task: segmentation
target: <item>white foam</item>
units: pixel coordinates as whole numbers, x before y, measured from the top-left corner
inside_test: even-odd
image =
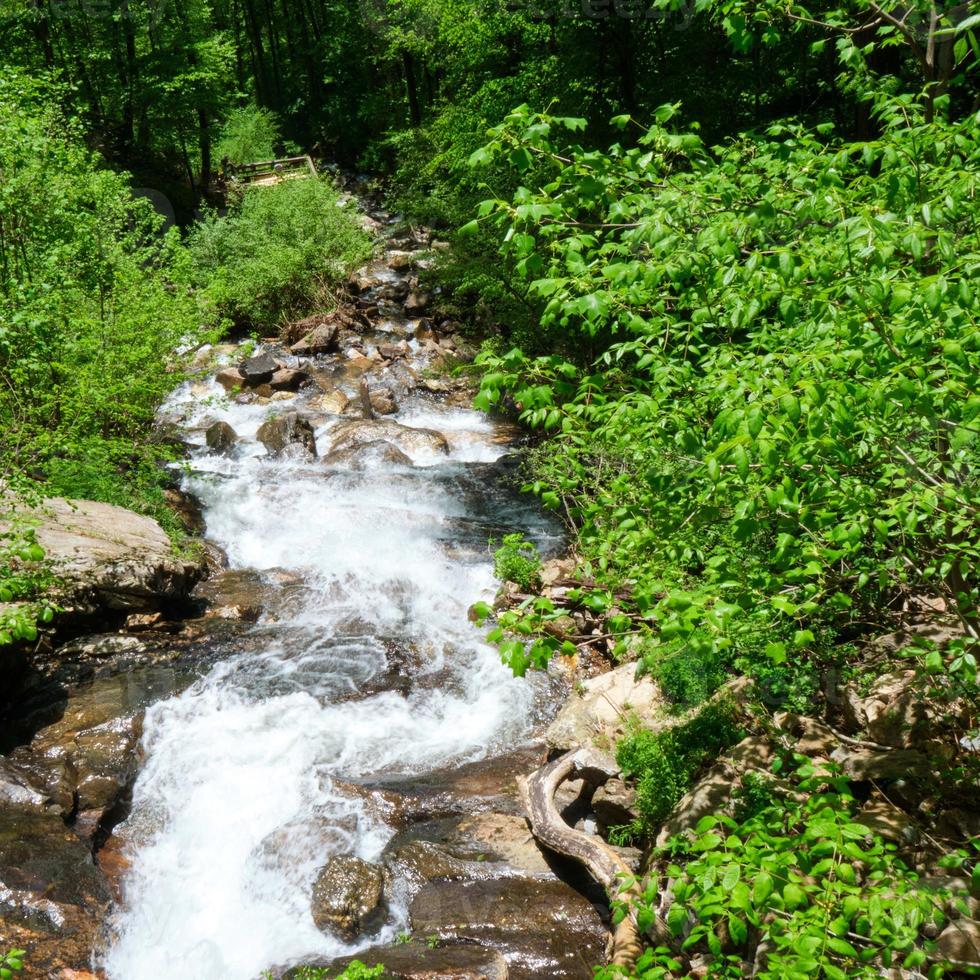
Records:
[[[443,545],[448,521],[469,516],[450,481],[394,469],[332,474],[320,462],[268,461],[251,439],[264,417],[283,406],[241,406],[210,388],[187,386],[175,393],[167,408],[191,427],[216,416],[229,422],[246,441],[234,457],[199,456],[187,481],[204,504],[209,536],[227,550],[233,567],[302,569],[309,589],[307,602],[287,621],[256,627],[269,637],[262,652],[225,660],[185,693],[151,707],[145,722],[146,760],[135,787],[131,824],[145,842],[134,852],[114,941],[101,963],[112,980],[153,980],[177,975],[188,980],[252,980],[265,969],[311,956],[332,956],[352,949],[316,929],[309,909],[311,884],[330,854],[350,853],[375,861],[391,833],[359,795],[342,792],[337,782],[375,774],[420,772],[481,757],[527,734],[532,716],[532,687],[513,678],[466,620],[466,607],[494,586],[488,559],[468,564],[451,559]],[[447,431],[456,460],[500,456],[489,425],[473,412],[416,409],[399,420]],[[390,668],[386,636],[415,649],[419,684],[356,697]],[[394,908],[388,934],[404,917],[404,909]],[[353,618],[366,625],[359,634],[348,625]]]

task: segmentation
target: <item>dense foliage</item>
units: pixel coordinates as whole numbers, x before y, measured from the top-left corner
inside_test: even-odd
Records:
[[[335,293],[350,270],[371,255],[371,239],[358,227],[350,211],[339,206],[338,193],[324,180],[295,180],[247,191],[224,216],[212,212],[193,228],[188,241],[197,280],[220,315],[238,326],[272,325],[285,316],[301,316],[318,309],[328,309],[335,305]]]

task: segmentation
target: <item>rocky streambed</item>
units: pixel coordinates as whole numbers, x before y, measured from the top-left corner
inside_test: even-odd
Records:
[[[602,899],[581,871],[538,849],[524,819],[516,781],[546,757],[541,735],[567,690],[556,677],[514,680],[466,617],[469,605],[496,592],[488,539],[522,530],[549,556],[562,551],[561,530],[509,486],[514,433],[468,408],[470,391],[445,373],[446,359],[467,353],[452,324],[431,322],[417,273],[434,245],[426,235],[398,234],[386,214],[366,217],[387,239],[384,255],[353,277],[351,305],[288,327],[279,338],[198,351],[196,377],[173,394],[161,419],[190,446],[180,497],[206,530],[207,560],[174,562],[153,530],[104,505],[67,506],[48,521],[67,558],[85,567],[79,605],[97,628],[37,657],[18,684],[6,757],[0,757],[0,945],[24,946],[32,976],[251,980],[267,970],[278,976],[301,964],[338,965],[355,955],[401,976],[589,977],[608,936]]]

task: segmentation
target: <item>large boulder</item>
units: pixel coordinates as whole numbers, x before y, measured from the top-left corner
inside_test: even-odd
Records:
[[[508,876],[481,880],[435,881],[425,884],[410,905],[410,920],[414,932],[452,942],[468,942],[498,950],[508,961],[511,978],[592,978],[594,965],[602,961],[607,933],[597,911],[590,902],[567,884],[555,878],[521,877]]]
[[[338,856],[330,859],[319,874],[313,888],[311,910],[315,924],[322,930],[349,941],[380,926],[383,922],[386,910],[383,901],[383,874],[381,869],[353,856]]]
[[[247,387],[255,387],[270,382],[280,366],[268,353],[262,352],[244,360],[238,367]]]
[[[330,453],[324,460],[328,465],[358,470],[363,470],[381,466],[412,466],[412,460],[396,446],[383,439],[358,445],[351,446]]]
[[[335,349],[339,332],[339,328],[336,322],[324,321],[317,324],[300,339],[290,346],[290,353],[300,357],[313,357],[328,353]]]
[[[91,846],[78,838],[58,815],[0,808],[0,913],[0,947],[26,949],[32,977],[64,977],[72,975],[69,970],[90,970],[92,951],[98,940],[109,901],[109,893],[105,880],[92,858]]]
[[[258,429],[257,438],[273,456],[303,454],[315,457],[317,453],[314,429],[309,421],[294,412],[288,412],[283,415],[268,420]]]
[[[101,609],[145,611],[184,601],[203,572],[203,564],[176,558],[170,539],[155,520],[114,505],[92,501],[49,498],[38,507],[18,510],[18,514],[34,526],[38,543],[43,549],[57,580],[57,600],[64,609],[90,615]],[[8,522],[0,520],[0,533],[10,527]]]
[[[384,977],[396,980],[508,980],[508,963],[502,954],[494,950],[472,945],[430,945],[424,942],[414,942],[387,946],[374,946],[350,956],[330,962],[330,975],[335,976],[356,960],[369,967],[384,966]],[[285,973],[283,980],[298,980],[304,974],[299,969]]]
[[[216,382],[229,393],[236,391],[244,385],[245,381],[243,374],[237,367],[227,367],[218,371],[215,376]]]
[[[663,702],[656,685],[648,676],[636,678],[636,664],[629,663],[582,683],[581,694],[575,694],[567,701],[546,733],[546,740],[552,749],[566,750],[593,743],[602,748],[610,748],[625,730],[626,722],[633,716],[649,721],[651,715],[663,709]]]
[[[224,454],[233,449],[238,440],[237,434],[232,426],[224,421],[216,421],[206,430],[205,437],[207,447],[213,452]]]
[[[331,430],[332,443],[331,448],[332,453],[380,440],[392,443],[409,456],[415,453],[435,455],[447,455],[449,450],[448,442],[443,435],[435,430],[409,427],[388,419],[360,419],[341,423]]]

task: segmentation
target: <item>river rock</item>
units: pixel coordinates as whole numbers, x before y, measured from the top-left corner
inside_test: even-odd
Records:
[[[321,871],[313,887],[311,909],[314,921],[321,930],[332,933],[345,940],[353,940],[359,935],[380,926],[385,916],[385,908],[382,901],[383,877],[381,869],[353,856],[339,856],[330,859]]]
[[[433,947],[419,941],[395,945],[371,947],[354,955],[333,961],[329,964],[331,976],[348,966],[356,959],[369,967],[383,965],[385,969],[384,977],[399,980],[508,980],[508,965],[503,955],[494,950],[472,945],[440,945]],[[299,971],[289,971],[282,980],[299,980]]]
[[[309,421],[294,412],[288,412],[283,415],[268,420],[258,429],[257,438],[266,448],[270,454],[276,456],[290,453],[296,450],[314,457],[317,455],[317,450],[314,431]]]
[[[27,772],[17,766],[10,760],[0,756],[0,808],[36,812],[43,812],[49,808],[60,813],[60,809],[47,792],[43,792],[32,783]]]
[[[217,372],[215,376],[215,381],[229,393],[241,388],[245,382],[244,377],[239,369],[234,367],[227,367]]]
[[[400,250],[389,250],[387,257],[387,263],[390,268],[397,271],[409,268],[416,262],[416,256],[413,252]]]
[[[279,365],[269,354],[262,352],[244,360],[238,367],[246,385],[253,388],[270,382]]]
[[[37,539],[58,578],[57,599],[60,605],[78,613],[91,614],[100,609],[145,611],[184,601],[203,571],[202,563],[176,558],[169,538],[156,521],[114,505],[94,501],[48,498],[41,506],[20,511],[35,523]],[[10,526],[0,520],[0,532]]]
[[[370,420],[360,419],[341,423],[330,432],[333,439],[331,453],[352,447],[380,440],[392,443],[405,453],[410,455],[419,452],[446,455],[449,450],[448,442],[442,434],[434,430],[408,427],[389,419]]]
[[[88,970],[93,952],[109,900],[108,888],[92,857],[91,848],[66,827],[60,817],[52,814],[27,813],[0,809],[0,933],[2,946],[27,949],[30,975],[41,977],[64,977],[67,970]]]
[[[347,447],[328,454],[324,460],[327,465],[347,468],[360,471],[380,466],[412,466],[412,460],[393,444],[384,440],[376,441]]]
[[[418,290],[412,290],[404,301],[404,307],[406,312],[410,315],[417,315],[423,312],[428,308],[430,300],[428,294]]]
[[[135,775],[137,748],[142,732],[142,712],[133,710],[126,702],[123,690],[115,684],[87,686],[71,696],[60,719],[37,733],[28,745],[15,748],[10,758],[66,817],[70,815],[73,828],[80,837],[90,841],[106,816],[116,805]]]
[[[424,936],[433,935],[452,942],[468,942],[498,950],[506,957],[513,980],[537,978],[592,978],[594,965],[602,961],[607,933],[599,916],[591,903],[568,885],[555,878],[504,877],[484,880],[436,881],[425,885],[411,903],[410,916],[413,931]]]
[[[374,413],[381,415],[389,415],[398,412],[398,405],[394,394],[390,388],[376,388],[370,390],[369,397],[369,402]]]
[[[314,357],[328,353],[335,349],[339,330],[337,322],[323,321],[315,326],[299,340],[290,346],[290,352],[296,356],[305,357]]]
[[[650,716],[663,708],[663,702],[656,685],[649,676],[636,679],[636,664],[630,663],[583,682],[581,694],[572,694],[546,732],[546,740],[551,748],[565,750],[592,743],[603,749],[611,748],[625,730],[625,725],[631,716],[649,720]]]
[[[344,413],[350,404],[350,398],[345,392],[338,388],[326,392],[315,399],[310,403],[312,407],[331,414],[340,415]]]
[[[269,381],[269,385],[273,392],[280,394],[290,392],[296,392],[302,386],[310,381],[310,376],[303,370],[291,368],[279,368],[274,373]]]
[[[224,421],[216,421],[206,430],[205,437],[208,448],[217,453],[227,453],[234,447],[238,440],[237,434],[232,426]]]

